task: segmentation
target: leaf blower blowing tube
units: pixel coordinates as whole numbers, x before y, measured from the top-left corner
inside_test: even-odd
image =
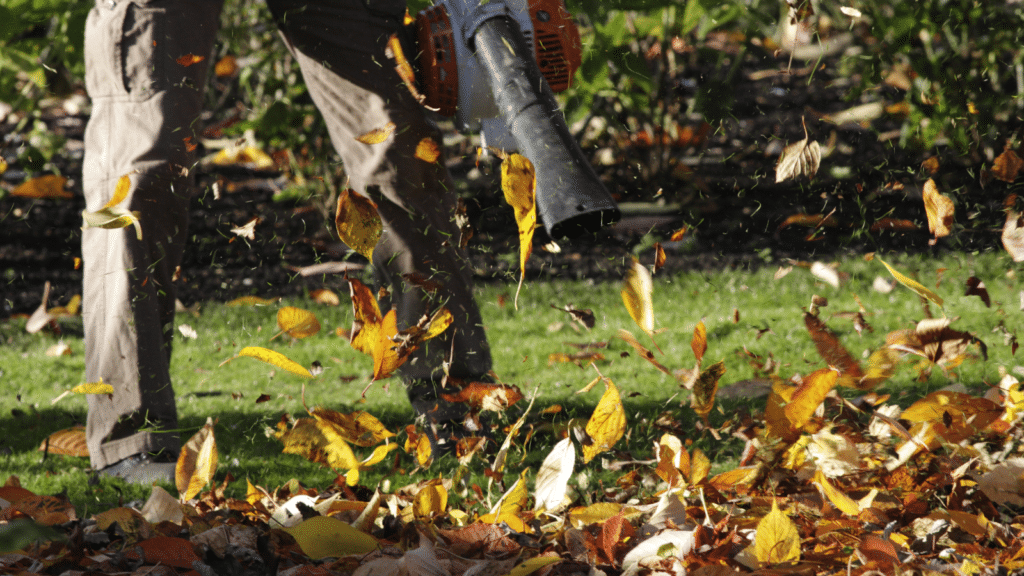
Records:
[[[593,232],[618,220],[620,212],[615,202],[572,137],[552,92],[525,43],[516,23],[507,17],[495,17],[483,21],[476,30],[473,39],[476,57],[485,71],[499,111],[521,151],[534,164],[536,175],[536,197],[538,212],[552,238],[571,237]]]

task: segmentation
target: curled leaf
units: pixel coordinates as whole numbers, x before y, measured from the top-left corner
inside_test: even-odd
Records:
[[[392,122],[389,122],[382,127],[371,130],[357,137],[356,140],[362,143],[370,145],[382,143],[389,138],[396,129],[396,125]]]
[[[302,377],[309,378],[313,377],[309,370],[278,352],[260,347],[245,347],[238,353],[237,357],[250,357],[275,366]]]
[[[189,500],[193,498],[212,480],[217,468],[218,458],[216,443],[213,430],[215,423],[212,418],[208,418],[206,424],[182,447],[175,469],[175,482],[178,490],[184,500]]]
[[[341,240],[355,251],[363,255],[372,262],[373,256],[373,250],[382,235],[382,223],[375,202],[351,189],[345,189],[339,195],[336,211],[335,222],[337,231]]]
[[[952,201],[946,196],[938,192],[937,188],[933,179],[928,179],[923,188],[923,199],[929,226],[929,230],[936,239],[949,235],[954,213],[954,206]]]
[[[805,138],[799,142],[786,146],[776,166],[776,183],[805,176],[809,179],[813,179],[820,165],[821,155],[820,145],[815,141]]]

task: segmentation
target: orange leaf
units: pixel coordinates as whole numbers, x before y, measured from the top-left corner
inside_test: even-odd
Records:
[[[232,55],[224,55],[215,65],[214,72],[217,77],[223,77],[232,76],[237,72],[238,66],[236,57]]]
[[[382,317],[377,303],[372,292],[367,286],[357,279],[348,279],[350,287],[350,293],[352,301],[354,317],[350,343],[352,347],[366,354],[372,355]]]
[[[886,231],[899,232],[912,232],[920,230],[920,227],[912,221],[905,219],[897,219],[885,217],[874,222],[869,229],[872,232]]]
[[[675,242],[682,240],[688,229],[688,228],[684,226],[678,230],[672,233],[670,237],[670,241]]]
[[[212,480],[217,468],[218,454],[213,430],[215,423],[212,418],[208,418],[206,423],[182,448],[175,468],[175,483],[184,500],[189,500],[193,498]]]
[[[693,388],[691,398],[691,405],[695,412],[701,417],[706,425],[708,421],[707,418],[714,404],[715,398],[718,388],[718,383],[721,377],[726,371],[723,361],[719,361],[701,372],[696,381]]]
[[[451,403],[466,403],[472,412],[488,410],[498,412],[514,404],[524,398],[518,386],[497,383],[477,382],[470,382],[463,385],[458,389],[448,392],[442,391],[441,397]]]
[[[654,354],[640,343],[631,333],[621,328],[618,332],[618,337],[632,346],[636,352],[662,372],[670,376],[674,376],[669,369],[656,360]]]
[[[659,241],[654,244],[655,254],[654,273],[657,273],[664,265],[667,259],[665,251],[663,247]]]
[[[1011,149],[1007,148],[999,156],[995,158],[991,172],[992,176],[1000,180],[1011,183],[1016,179],[1024,165],[1024,161]]]
[[[525,265],[532,251],[532,241],[537,222],[535,192],[536,178],[533,164],[524,156],[514,153],[503,159],[501,166],[501,176],[502,188],[506,202],[513,207],[519,233],[520,247],[520,278],[514,302],[518,310],[518,297],[525,274]]]
[[[357,137],[356,140],[362,143],[370,145],[382,143],[389,138],[396,129],[396,125],[392,122],[388,122],[385,126],[371,130]]]
[[[187,54],[176,59],[176,61],[180,66],[188,67],[197,63],[201,62],[205,60],[205,56],[200,56],[193,54]]]
[[[41,451],[46,451],[51,454],[64,455],[80,457],[88,457],[89,454],[85,439],[85,429],[82,425],[58,431],[51,434],[43,442],[38,449]]]
[[[954,206],[952,201],[946,196],[939,193],[933,179],[928,179],[923,188],[923,198],[930,231],[936,239],[949,235],[954,213]]]
[[[437,143],[432,138],[426,137],[421,140],[418,144],[415,153],[415,157],[428,163],[433,163],[437,161],[440,156],[440,149]]]
[[[816,316],[809,313],[804,313],[804,322],[821,357],[831,366],[836,368],[842,377],[841,385],[851,385],[853,380],[859,380],[864,375],[860,366],[841,343],[836,335]]]
[[[12,196],[31,198],[54,198],[69,199],[75,196],[64,188],[68,178],[55,175],[46,175],[30,179],[17,186],[11,193]]]
[[[336,212],[335,222],[337,231],[341,240],[355,251],[363,255],[372,262],[374,248],[382,234],[382,223],[375,202],[351,189],[345,189],[339,195]]]
[[[310,291],[309,295],[316,303],[332,306],[336,306],[340,305],[340,299],[336,293],[328,289],[319,289]]]
[[[316,334],[321,330],[321,325],[313,313],[303,309],[289,306],[285,306],[278,311],[277,318],[278,327],[284,332],[295,338],[302,339]]]

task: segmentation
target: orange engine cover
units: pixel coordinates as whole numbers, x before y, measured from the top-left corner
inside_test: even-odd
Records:
[[[416,18],[416,24],[419,48],[419,65],[425,105],[436,110],[444,116],[454,116],[458,101],[458,73],[455,46],[455,39],[447,12],[443,5],[439,4],[421,11]]]
[[[568,88],[576,71],[581,66],[581,41],[578,29],[561,0],[529,0],[530,17],[533,24],[533,34],[534,50],[538,66],[553,91],[560,92]]]

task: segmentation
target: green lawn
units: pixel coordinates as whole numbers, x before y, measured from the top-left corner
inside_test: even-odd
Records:
[[[179,313],[175,324],[189,324],[199,336],[195,339],[176,338],[173,369],[184,441],[211,416],[218,420],[216,435],[220,458],[218,482],[229,472],[236,478],[230,489],[236,497],[245,493],[245,479],[272,489],[295,477],[308,487],[327,487],[338,474],[295,455],[282,455],[280,443],[264,432],[285,414],[303,415],[303,384],[306,406],[320,405],[341,411],[366,410],[380,418],[404,442],[404,428],[412,418],[400,381],[392,378],[388,391],[378,382],[361,398],[373,365],[368,357],[355,352],[333,330],[349,327],[353,316],[344,293],[341,306],[329,307],[301,299],[263,307],[229,307],[213,303],[203,305],[197,316]],[[510,473],[537,466],[555,440],[552,432],[575,420],[586,423],[604,388],[575,394],[598,375],[593,367],[549,362],[550,354],[576,351],[565,343],[608,342],[597,368],[620,388],[627,414],[627,435],[606,458],[652,458],[652,442],[667,430],[694,442],[710,455],[716,471],[733,467],[743,444],[725,434],[720,442],[698,431],[686,390],[638,356],[616,333],[624,327],[653,349],[650,339],[635,326],[622,303],[619,283],[548,282],[525,284],[516,310],[511,306],[515,285],[482,285],[478,297],[493,350],[496,371],[503,381],[517,384],[528,397],[536,394],[530,443],[513,450]],[[824,367],[801,318],[815,293],[830,300],[820,315],[856,359],[885,344],[888,331],[912,327],[925,316],[923,303],[913,292],[899,285],[886,295],[872,288],[875,277],[892,278],[880,262],[842,261],[838,269],[850,277],[837,289],[798,266],[777,280],[778,262],[754,271],[727,271],[654,277],[657,359],[671,370],[694,367],[690,338],[699,320],[706,324],[709,345],[704,365],[724,359],[726,370],[721,386],[758,377],[751,357],[771,358],[780,377],[788,378]],[[23,486],[38,493],[66,492],[83,514],[147,497],[148,489],[106,479],[90,485],[87,459],[51,456],[44,459],[37,446],[49,433],[85,421],[85,397],[69,396],[52,405],[51,400],[83,381],[83,345],[79,318],[63,322],[71,356],[49,357],[44,352],[59,339],[50,333],[25,334],[23,319],[0,324],[0,397],[5,399],[0,422],[0,480],[17,474]],[[878,389],[905,406],[929,392],[956,383],[978,393],[1001,379],[1001,371],[1020,372],[1004,333],[1018,334],[1022,321],[1018,266],[1001,253],[948,255],[937,260],[918,256],[887,260],[946,299],[944,309],[931,306],[931,314],[956,318],[951,327],[972,332],[988,345],[988,359],[970,360],[948,372],[938,369],[919,381],[917,359],[905,358],[895,375]],[[458,462],[449,458],[413,475],[415,460],[404,454],[363,474],[361,484],[371,487],[388,478],[393,489],[416,479],[454,475]],[[281,336],[275,340],[277,308],[286,304],[314,310],[324,328],[318,335],[300,341]],[[239,358],[220,366],[245,346],[266,346],[306,366],[318,360],[325,370],[309,382],[251,358]],[[746,411],[755,416],[763,408],[764,398],[731,398],[720,402],[710,416],[712,425],[721,426]],[[550,305],[593,309],[597,322],[591,331],[574,329],[567,314]],[[969,276],[983,280],[993,301],[988,309],[977,296],[963,297]],[[872,330],[858,335],[850,318],[837,313],[858,311],[858,297]],[[600,458],[579,470],[608,485],[619,474],[602,470]],[[470,471],[471,482],[486,483],[479,466]],[[563,410],[541,415],[540,410],[558,404]],[[262,393],[271,400],[257,403]]]

